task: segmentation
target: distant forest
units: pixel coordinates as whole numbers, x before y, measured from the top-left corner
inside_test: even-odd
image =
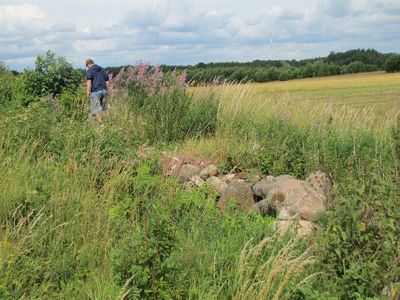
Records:
[[[391,53],[385,54],[372,49],[355,49],[344,52],[332,52],[326,57],[322,57],[299,60],[255,60],[251,62],[227,62],[205,63],[201,62],[195,65],[178,66],[172,65],[161,65],[162,70],[166,72],[175,70],[187,72],[187,80],[193,85],[215,83],[226,81],[232,82],[251,81],[255,82],[282,81],[296,79],[344,74],[376,71],[385,69],[385,62]],[[107,70],[116,75],[123,66],[118,67],[108,67]]]

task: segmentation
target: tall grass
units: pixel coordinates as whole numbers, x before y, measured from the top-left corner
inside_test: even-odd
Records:
[[[248,117],[251,121],[256,122],[271,117],[279,118],[286,122],[292,122],[299,126],[325,126],[328,122],[339,131],[345,134],[350,131],[359,130],[368,130],[378,134],[387,134],[392,127],[396,124],[396,120],[400,113],[400,106],[393,106],[384,113],[379,115],[375,114],[375,107],[372,105],[361,108],[355,108],[352,103],[344,104],[338,104],[334,102],[329,102],[322,101],[318,103],[310,98],[297,99],[288,93],[283,93],[275,96],[273,93],[259,95],[254,92],[255,87],[251,83],[234,85],[226,84],[214,89],[211,93],[216,94],[220,101],[220,109],[221,119],[225,122],[238,122],[236,115]],[[199,91],[203,95],[206,91]]]
[[[239,269],[237,273],[237,280],[235,284],[235,290],[232,299],[285,299],[290,298],[292,290],[298,283],[305,284],[308,278],[301,280],[295,280],[299,277],[303,277],[303,273],[305,268],[315,263],[314,259],[311,255],[309,249],[299,251],[299,240],[293,239],[285,242],[285,233],[281,234],[275,233],[275,234],[260,241],[257,245],[253,245],[249,242],[245,245],[240,255],[239,265]],[[282,240],[285,244],[282,248]]]
[[[48,108],[22,110],[18,113],[26,115],[27,128],[11,121],[15,116],[3,116],[2,131],[8,133],[0,137],[0,175],[3,179],[0,183],[0,299],[26,298],[105,299],[167,298],[182,299],[191,298],[210,299],[230,298],[234,294],[237,265],[242,248],[250,238],[256,242],[272,234],[269,228],[270,220],[259,217],[249,217],[240,213],[230,216],[222,214],[215,205],[215,195],[206,188],[198,191],[187,190],[172,179],[163,179],[157,157],[142,161],[136,156],[139,145],[143,142],[138,124],[132,120],[127,104],[121,102],[110,105],[121,110],[112,112],[110,118],[102,129],[92,122],[70,119],[42,121],[40,131],[46,134],[36,135],[39,128],[30,125],[48,114]]]

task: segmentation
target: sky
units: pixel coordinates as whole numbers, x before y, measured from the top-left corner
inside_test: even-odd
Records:
[[[326,56],[332,51],[344,51],[356,48],[373,48],[381,52],[400,52],[400,0],[299,0],[295,1],[269,0],[114,0],[39,0],[35,1],[19,0],[0,0],[0,61],[4,61],[9,68],[16,70],[33,67],[36,57],[50,50],[64,57],[76,67],[84,67],[85,58],[93,58],[100,66],[116,66],[136,63],[140,61],[156,64],[168,64],[183,65],[204,62],[244,61],[276,59],[299,59]]]

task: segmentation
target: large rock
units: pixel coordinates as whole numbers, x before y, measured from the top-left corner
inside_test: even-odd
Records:
[[[309,176],[306,180],[313,188],[315,190],[327,199],[327,197],[332,189],[333,187],[333,183],[331,179],[326,173],[318,171],[317,171],[313,173],[309,175]]]
[[[211,185],[211,187],[219,194],[217,195],[222,195],[226,190],[228,186],[228,184],[224,181],[217,177],[213,176],[209,178],[207,182]]]
[[[289,220],[291,216],[290,216],[289,212],[285,209],[282,209],[277,216],[277,219],[280,220]]]
[[[263,216],[271,216],[276,217],[276,211],[274,207],[267,199],[264,199],[254,204],[250,210],[251,213],[258,213],[262,215]],[[290,214],[286,211],[289,215],[290,217]]]
[[[189,164],[186,164],[181,167],[179,172],[178,179],[179,182],[184,183],[188,181],[194,176],[199,174],[200,172],[200,168],[197,166]]]
[[[272,210],[278,216],[288,219],[296,216],[304,220],[315,221],[320,215],[326,211],[328,194],[332,188],[332,183],[330,179],[325,173],[319,172],[315,172],[305,181],[295,179],[289,176],[282,176],[274,178],[269,178],[262,181],[253,187],[253,191],[256,196],[264,199],[258,202],[253,206],[252,210],[257,211],[263,215],[270,215]],[[286,212],[281,213],[282,209]]]
[[[199,175],[195,175],[191,177],[190,181],[194,186],[199,187],[203,186],[204,182],[204,181]]]
[[[228,184],[232,182],[235,178],[237,176],[234,174],[227,174],[223,176],[222,179],[222,180]]]
[[[234,179],[228,184],[227,188],[219,200],[218,205],[221,209],[225,210],[229,210],[231,201],[236,201],[237,207],[241,210],[248,213],[254,204],[254,200],[251,188],[244,180],[240,179]]]
[[[263,199],[265,199],[271,190],[274,186],[274,181],[269,178],[265,178],[260,181],[253,186],[253,193],[256,198]]]
[[[218,172],[218,170],[216,166],[212,164],[211,164],[206,167],[205,167],[201,170],[199,175],[202,179],[206,179],[213,176],[216,176]]]
[[[162,159],[162,163],[163,173],[165,176],[178,176],[181,169],[185,162],[183,158],[176,156],[171,157],[167,156],[166,156]]]
[[[273,189],[277,182],[288,179],[295,179],[295,178],[289,175],[281,175],[276,177],[270,176],[268,176],[255,184],[253,187],[253,193],[256,197],[260,199],[264,199],[268,197],[269,192]]]

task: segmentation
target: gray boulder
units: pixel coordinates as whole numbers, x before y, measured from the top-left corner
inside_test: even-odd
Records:
[[[276,212],[275,209],[269,201],[268,199],[264,199],[254,204],[251,209],[250,212],[254,213],[253,212],[261,214],[263,216],[275,216]]]
[[[249,212],[254,205],[254,201],[251,187],[242,179],[234,179],[228,184],[227,188],[219,200],[218,205],[222,210],[229,211],[231,200],[236,201],[237,207],[241,210],[245,212]]]
[[[280,210],[279,214],[277,215],[277,219],[280,220],[289,220],[291,216],[290,215],[288,211],[284,208],[285,209]]]
[[[253,193],[257,198],[264,199],[266,198],[271,190],[274,186],[274,181],[269,179],[270,178],[265,178],[267,179],[263,179],[257,183],[253,186]]]
[[[268,197],[268,195],[271,190],[275,186],[277,182],[288,179],[295,179],[295,178],[289,175],[281,175],[276,177],[270,176],[268,176],[255,184],[253,187],[253,193],[256,197],[260,199],[264,199]]]
[[[309,176],[306,180],[306,182],[310,184],[310,186],[324,197],[326,198],[329,194],[331,191],[333,187],[333,182],[330,176],[323,172],[317,171],[313,173],[309,175]]]
[[[209,165],[201,170],[199,175],[202,179],[206,179],[213,176],[216,176],[218,172],[218,170],[216,166],[212,164]]]
[[[189,164],[187,164],[182,166],[179,172],[178,179],[178,180],[180,183],[184,183],[188,181],[194,176],[199,174],[200,172],[200,168],[197,166]]]
[[[226,190],[228,186],[228,184],[224,181],[217,177],[213,176],[206,181],[210,184],[210,186],[219,194],[217,195],[222,195]]]
[[[265,198],[254,206],[251,210],[257,211],[263,215],[270,215],[272,210],[279,218],[289,219],[297,216],[304,220],[315,221],[322,214],[326,211],[328,195],[332,187],[332,182],[326,174],[321,172],[315,172],[305,181],[295,179],[290,176],[281,176],[271,179],[266,179],[253,187],[254,194],[259,197]]]
[[[227,174],[223,176],[222,179],[222,180],[228,184],[232,182],[235,178],[237,176],[234,174]]]
[[[199,175],[196,175],[192,176],[190,180],[193,184],[194,186],[199,187],[203,186],[204,182],[204,181]]]

